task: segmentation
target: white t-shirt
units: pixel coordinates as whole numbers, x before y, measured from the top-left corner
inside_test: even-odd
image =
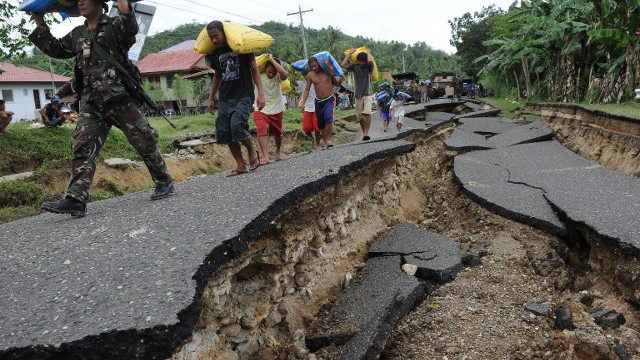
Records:
[[[315,112],[315,99],[316,95],[314,86],[315,85],[311,84],[308,97],[305,103],[304,110],[306,112]],[[305,89],[306,83],[305,81],[300,81],[299,83],[298,81],[297,91],[301,93],[301,97],[303,94]]]
[[[265,72],[260,74],[262,82],[265,99],[265,107],[259,112],[269,115],[274,115],[285,111],[285,104],[283,100],[281,86],[282,81],[278,75],[271,79],[269,79]],[[257,88],[254,87],[255,96],[257,101]]]
[[[390,108],[393,108],[393,117],[404,117],[405,114],[403,101],[401,100],[396,100],[394,99],[391,104]]]

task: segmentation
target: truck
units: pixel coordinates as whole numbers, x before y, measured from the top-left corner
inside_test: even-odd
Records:
[[[412,96],[413,100],[419,101],[420,97],[418,84],[420,80],[419,79],[419,74],[414,72],[406,72],[408,73],[392,74],[393,81],[393,86],[395,90],[404,92]]]
[[[456,76],[454,72],[441,72],[439,73],[434,73],[432,80],[433,92],[432,96],[436,99],[445,95],[445,87],[455,87],[456,83]]]

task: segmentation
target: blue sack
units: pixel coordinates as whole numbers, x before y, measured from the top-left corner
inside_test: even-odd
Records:
[[[18,9],[19,10],[27,12],[46,13],[47,12],[59,12],[62,14],[70,16],[81,16],[77,7],[77,1],[71,0],[26,0],[19,4]]]
[[[412,96],[408,94],[401,91],[400,91],[396,93],[398,94],[397,95],[403,96],[406,99],[404,100],[408,100],[412,98]]]
[[[53,12],[60,12],[63,18],[70,16],[74,17],[81,16],[77,7],[77,0],[24,0],[18,5],[18,10],[28,12],[42,13]],[[129,0],[128,3],[134,3],[142,0]]]
[[[383,101],[389,98],[389,94],[387,92],[383,91],[382,91],[376,94],[376,100],[381,101]]]
[[[343,76],[344,74],[342,68],[328,51],[323,51],[313,56],[318,60],[318,62],[321,68],[326,72],[337,77]]]
[[[304,60],[299,60],[295,62],[291,65],[293,69],[302,73],[305,73],[308,69],[308,60],[306,60],[302,59]]]

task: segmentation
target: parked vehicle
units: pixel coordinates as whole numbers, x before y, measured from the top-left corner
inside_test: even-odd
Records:
[[[419,74],[414,72],[407,72],[409,73],[392,74],[393,82],[393,86],[396,91],[401,91],[408,94],[412,96],[413,99],[418,100],[420,99],[419,87],[418,83],[420,83]]]
[[[175,111],[172,109],[168,109],[164,111],[164,115],[167,116],[173,116],[177,115]]]
[[[447,87],[451,87],[455,88],[456,84],[456,77],[454,72],[442,72],[438,73],[434,73],[432,81],[433,91],[436,99],[445,95],[445,90]]]

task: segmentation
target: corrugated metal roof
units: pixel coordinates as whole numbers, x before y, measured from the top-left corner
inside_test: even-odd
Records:
[[[204,57],[205,55],[195,53],[192,49],[179,51],[157,53],[148,55],[138,62],[137,65],[141,73],[142,74],[173,72],[189,71],[193,70]]]
[[[27,67],[16,66],[10,63],[2,63],[0,67],[3,71],[0,75],[0,83],[4,82],[5,83],[51,83],[52,80],[57,83],[66,82],[70,80],[70,77],[55,74]]]
[[[164,50],[160,51],[160,53],[172,52],[176,51],[193,50],[196,40],[187,40],[183,42],[168,48]]]

